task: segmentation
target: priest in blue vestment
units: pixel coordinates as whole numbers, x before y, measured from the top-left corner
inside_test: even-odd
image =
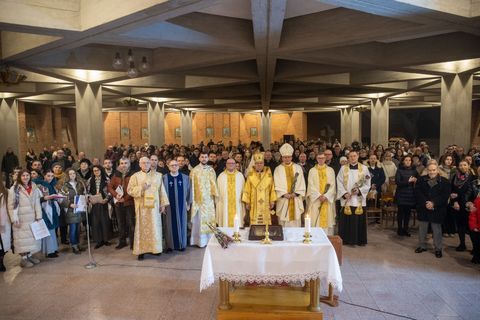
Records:
[[[166,213],[165,235],[167,252],[174,250],[184,251],[188,244],[187,241],[187,212],[190,208],[192,202],[192,198],[190,181],[188,176],[179,172],[179,166],[177,160],[171,160],[168,164],[168,166],[170,173],[164,175],[163,180],[165,188],[170,204],[166,209],[165,215]]]

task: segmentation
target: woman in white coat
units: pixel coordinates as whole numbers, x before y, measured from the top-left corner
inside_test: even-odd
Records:
[[[14,246],[15,252],[22,256],[21,266],[25,268],[31,267],[41,262],[31,255],[41,250],[41,240],[35,240],[29,224],[42,219],[42,213],[40,201],[41,193],[35,184],[31,180],[30,172],[26,170],[21,170],[18,174],[17,179],[9,191],[8,198],[8,212],[13,226]]]
[[[6,189],[1,175],[0,176],[0,272],[5,272],[6,270],[3,260],[6,253],[10,250],[11,246],[11,225],[10,220],[8,216],[7,209],[7,204],[8,190]]]

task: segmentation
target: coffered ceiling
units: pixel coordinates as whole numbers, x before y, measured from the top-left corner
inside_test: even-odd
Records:
[[[480,98],[480,0],[462,0],[455,1],[373,0],[146,0],[126,1],[104,0],[0,0],[1,63],[27,76],[27,80],[19,85],[0,85],[0,98],[18,98],[26,101],[71,107],[75,104],[74,85],[77,81],[101,84],[103,88],[103,105],[105,109],[122,107],[121,101],[130,97],[145,101],[166,102],[169,108],[217,111],[284,110],[326,111],[341,106],[354,106],[368,104],[371,98],[390,97],[390,107],[438,106],[440,102],[440,78],[445,75],[465,72],[474,73],[474,99]],[[111,64],[117,51],[126,59],[128,49],[132,49],[138,66],[142,56],[146,56],[151,68],[135,78],[129,78],[124,71],[115,70]]]

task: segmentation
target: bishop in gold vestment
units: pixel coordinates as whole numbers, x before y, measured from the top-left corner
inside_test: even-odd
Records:
[[[242,193],[245,181],[244,177],[240,172],[236,170],[236,164],[234,159],[228,159],[226,162],[226,170],[220,174],[217,180],[219,195],[216,199],[216,216],[218,227],[234,227],[234,223],[235,215],[239,220],[239,226],[241,226],[245,215],[244,206],[242,202]]]
[[[131,176],[127,189],[127,193],[134,198],[136,220],[134,237],[133,254],[139,255],[139,259],[143,258],[143,254],[148,253],[157,254],[162,252],[162,222],[161,215],[169,203],[162,179],[162,174],[150,170],[150,160],[146,157],[142,157],[139,162],[142,170]]]
[[[255,167],[249,171],[245,184],[242,199],[249,211],[250,224],[272,224],[271,217],[271,210],[273,207],[277,198],[274,186],[272,174],[269,167],[265,167],[264,162],[263,154],[259,153],[254,155]]]

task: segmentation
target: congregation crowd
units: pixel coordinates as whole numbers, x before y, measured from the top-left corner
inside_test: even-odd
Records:
[[[80,236],[89,227],[96,249],[110,245],[115,234],[118,238],[115,249],[129,247],[142,261],[145,254],[159,254],[176,250],[183,251],[190,245],[205,247],[212,234],[209,223],[221,227],[246,226],[254,224],[279,224],[285,227],[301,227],[308,217],[313,227],[320,227],[329,235],[338,234],[346,245],[367,245],[367,219],[370,208],[392,205],[396,208],[398,237],[410,237],[410,218],[412,213],[417,214],[419,243],[414,252],[421,253],[428,250],[428,234],[432,232],[435,257],[442,258],[442,238],[458,235],[459,243],[457,251],[469,251],[473,254],[472,263],[480,263],[480,149],[472,148],[466,152],[462,147],[454,145],[446,147],[439,156],[434,156],[425,142],[414,145],[402,138],[385,146],[373,144],[369,146],[355,142],[344,147],[337,141],[329,143],[320,140],[276,142],[267,147],[258,142],[236,145],[211,142],[188,146],[117,145],[108,147],[102,159],[89,157],[83,152],[73,153],[67,146],[44,148],[38,155],[30,148],[25,157],[26,166],[21,167],[18,157],[9,148],[2,159],[0,189],[0,271],[5,271],[2,258],[9,249],[22,256],[21,267],[31,267],[41,262],[34,253],[41,252],[49,259],[59,256],[59,243],[70,246],[75,255],[85,250]],[[51,235],[40,240],[34,240],[29,224],[40,219],[44,221]],[[467,250],[466,235],[471,237],[473,248]]]

